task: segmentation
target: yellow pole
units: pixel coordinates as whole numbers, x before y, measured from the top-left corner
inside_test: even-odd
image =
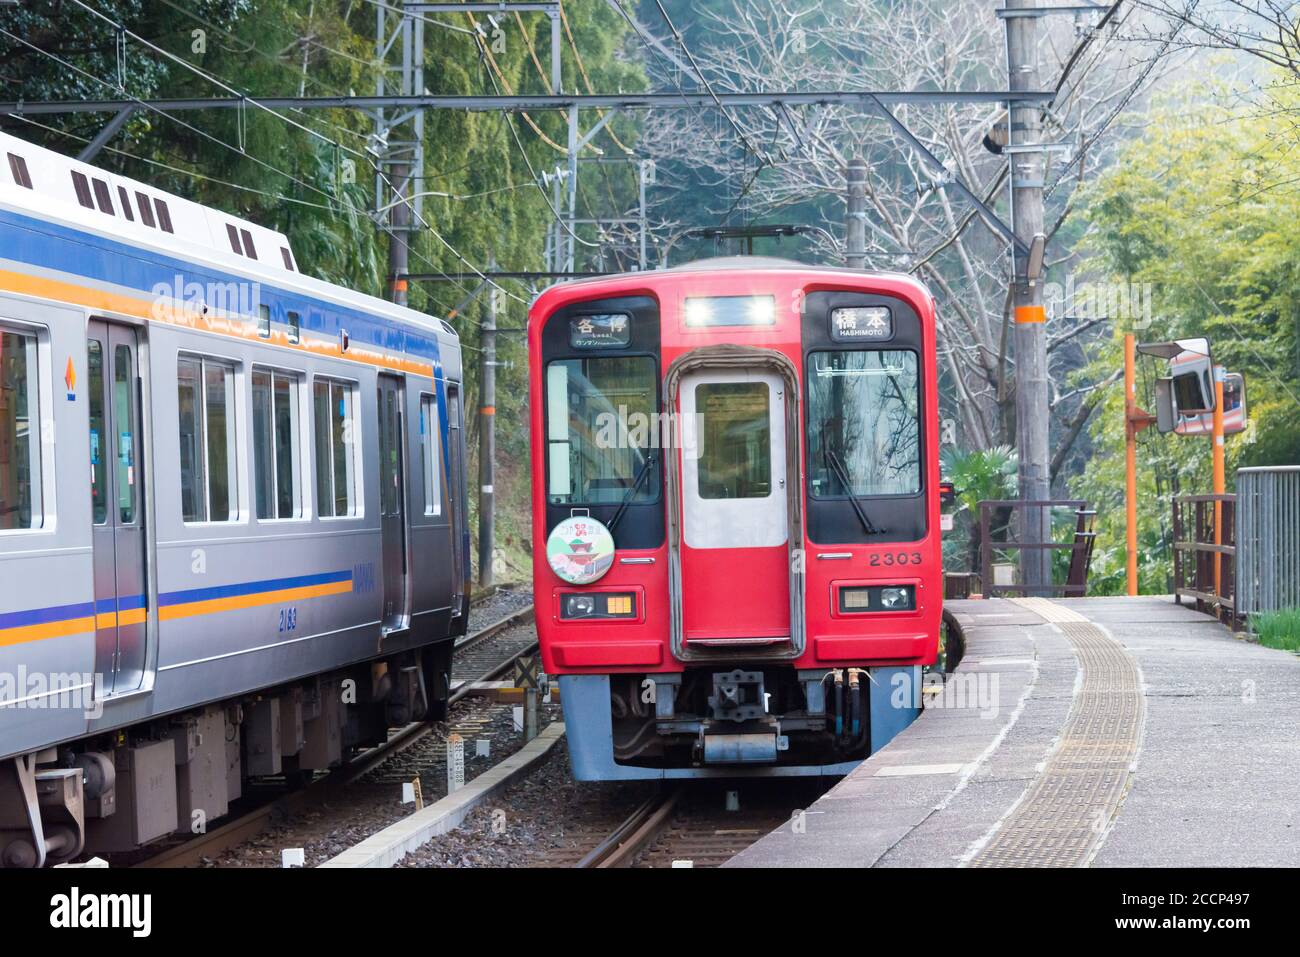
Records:
[[[1135,380],[1135,337],[1126,333],[1124,343],[1125,424],[1126,446],[1126,534],[1127,556],[1127,595],[1134,596],[1138,595],[1137,548],[1136,430],[1134,421],[1136,409]]]
[[[1223,416],[1224,394],[1223,369],[1216,366],[1213,371],[1214,375],[1215,404],[1212,419],[1212,434],[1213,490],[1216,495],[1226,494],[1224,425]],[[1222,545],[1223,531],[1223,519],[1222,502],[1216,500],[1214,506],[1214,542],[1216,546]],[[1214,572],[1215,594],[1222,597],[1221,578],[1222,554],[1216,552],[1214,559]]]

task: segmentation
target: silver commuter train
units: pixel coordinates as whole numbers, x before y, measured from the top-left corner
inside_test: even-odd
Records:
[[[465,509],[461,350],[448,323],[302,275],[285,236],[0,133],[0,565],[0,864],[33,867],[137,847],[172,833],[197,831],[225,813],[251,777],[304,775],[336,763],[350,749],[382,741],[389,726],[445,710],[453,639],[466,630],[469,545]]]

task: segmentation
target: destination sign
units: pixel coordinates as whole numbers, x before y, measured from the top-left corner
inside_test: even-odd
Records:
[[[894,331],[890,309],[886,306],[867,306],[863,307],[844,307],[832,309],[830,319],[830,334],[835,341],[881,341],[891,339]]]
[[[609,348],[621,348],[630,345],[631,325],[631,318],[628,314],[614,313],[583,316],[570,320],[570,343],[573,348],[584,349]]]

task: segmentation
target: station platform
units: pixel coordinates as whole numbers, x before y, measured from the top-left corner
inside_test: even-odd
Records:
[[[1300,866],[1300,657],[1236,639],[1217,620],[1160,597],[972,600],[946,603],[964,637],[964,658],[940,690],[926,690],[926,710],[915,722],[784,827],[761,839],[726,865],[760,867],[1144,866]]]

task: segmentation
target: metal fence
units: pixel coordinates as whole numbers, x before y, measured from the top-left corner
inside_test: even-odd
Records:
[[[1236,473],[1237,495],[1237,554],[1236,611],[1241,615],[1300,607],[1300,466],[1243,468]]]

